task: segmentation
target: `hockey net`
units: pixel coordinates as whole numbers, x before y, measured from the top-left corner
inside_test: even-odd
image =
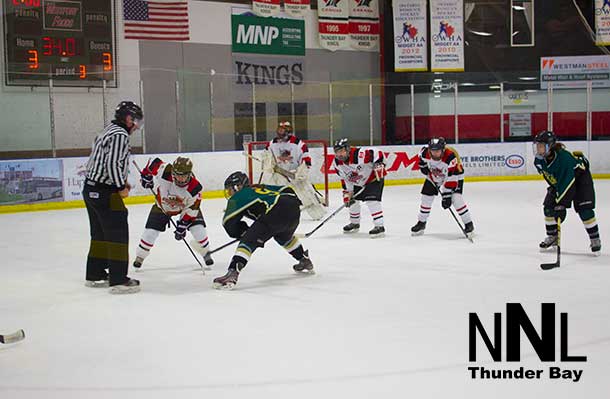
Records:
[[[328,155],[328,143],[323,140],[304,140],[308,147],[310,156],[312,160],[312,165],[309,174],[310,181],[315,185],[317,192],[323,196],[324,204],[329,205],[329,196]],[[247,155],[246,157],[247,171],[250,181],[254,183],[267,183],[265,176],[266,173],[261,174],[262,170],[260,159],[262,159],[262,154],[269,142],[267,141],[255,141],[244,143],[244,149]]]

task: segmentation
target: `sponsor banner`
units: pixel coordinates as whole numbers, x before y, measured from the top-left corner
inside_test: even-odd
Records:
[[[427,34],[427,9],[426,0],[397,0],[393,2],[393,21],[395,64],[394,68],[396,72],[419,71],[428,71]]]
[[[593,87],[610,87],[610,56],[604,55],[597,55],[595,56],[580,56],[558,57],[542,57],[540,61],[540,83],[542,89],[548,89],[548,82],[553,82],[553,89],[576,88],[586,88],[587,81],[592,81]]]
[[[532,118],[531,113],[527,112],[522,113],[509,113],[509,136],[518,136],[527,137],[532,135]]]
[[[233,53],[248,53],[267,54],[290,55],[305,55],[305,29],[303,20],[279,18],[266,18],[244,15],[237,15],[233,14],[231,17],[232,33],[232,49]]]
[[[379,7],[378,0],[349,0],[351,4],[349,12],[349,24],[350,46],[355,49],[368,51],[376,49],[379,43]]]
[[[264,17],[268,17],[277,15],[280,11],[280,0],[253,0],[252,7],[254,13],[259,16]]]
[[[610,46],[610,0],[595,0],[594,5],[595,12],[596,46]]]
[[[23,204],[27,203],[64,201],[63,178],[62,159],[40,159],[37,160],[0,161],[0,204],[4,205],[13,204]]]
[[[350,5],[349,0],[321,0],[318,4],[318,22],[320,46],[331,51],[349,48],[349,21]]]
[[[292,17],[299,18],[304,18],[306,14],[310,8],[310,0],[285,0],[284,3],[285,12]]]
[[[463,0],[430,0],[430,21],[431,43],[431,63],[432,71],[464,71],[464,38],[463,21],[464,17],[463,6]]]

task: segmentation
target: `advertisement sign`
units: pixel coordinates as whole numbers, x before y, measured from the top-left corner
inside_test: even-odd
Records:
[[[463,26],[464,12],[462,0],[430,0],[430,20],[431,44],[431,61],[432,71],[442,71],[447,72],[464,71],[464,33]]]
[[[427,8],[425,0],[398,0],[393,2],[394,52],[395,65],[393,69],[397,72],[428,71],[428,66]]]
[[[531,136],[532,132],[532,118],[531,113],[509,113],[509,136],[521,136],[526,137]]]
[[[232,34],[232,49],[233,53],[247,53],[268,54],[291,55],[305,55],[305,29],[303,20],[276,18],[266,18],[235,14],[231,16]]]
[[[558,57],[542,57],[540,61],[540,80],[542,89],[548,89],[548,82],[553,82],[553,89],[574,88],[586,88],[587,81],[591,81],[594,88],[605,87],[610,87],[610,56],[604,55],[597,55],[595,56],[580,56]]]
[[[38,160],[0,161],[0,204],[4,205],[13,204],[20,204],[41,202],[64,201],[64,194],[62,180],[63,173],[62,160],[58,159],[41,159]]]

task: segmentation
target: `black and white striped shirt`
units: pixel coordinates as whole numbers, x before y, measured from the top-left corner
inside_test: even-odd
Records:
[[[107,125],[103,132],[96,137],[93,144],[92,151],[87,164],[87,179],[99,183],[114,186],[121,190],[126,186],[128,173],[130,152],[129,135],[125,126],[115,121]]]

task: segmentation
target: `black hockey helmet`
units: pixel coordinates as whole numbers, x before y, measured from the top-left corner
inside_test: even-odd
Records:
[[[135,123],[138,127],[143,119],[143,114],[142,109],[138,105],[131,101],[123,101],[116,107],[115,114],[115,119],[120,122],[125,122],[127,116],[131,116],[136,121]]]
[[[429,140],[428,145],[428,149],[431,150],[444,150],[446,146],[446,142],[444,138],[442,137],[433,137]]]
[[[192,171],[193,165],[192,161],[188,158],[179,156],[172,164],[172,179],[175,185],[179,187],[186,187],[189,183],[193,176]]]
[[[534,155],[539,158],[542,158],[548,156],[552,150],[553,146],[557,143],[557,136],[551,131],[545,130],[540,132],[535,136],[534,141]],[[538,150],[538,144],[544,144],[544,153]]]
[[[233,195],[241,190],[242,188],[250,186],[250,181],[247,175],[241,171],[237,171],[230,174],[226,179],[224,183],[224,188],[225,198],[229,198]]]
[[[344,161],[346,160],[349,154],[350,148],[350,144],[347,138],[342,138],[334,142],[333,148],[335,155],[339,160]],[[341,156],[337,155],[337,151],[341,150],[345,149],[347,153],[345,156]]]

